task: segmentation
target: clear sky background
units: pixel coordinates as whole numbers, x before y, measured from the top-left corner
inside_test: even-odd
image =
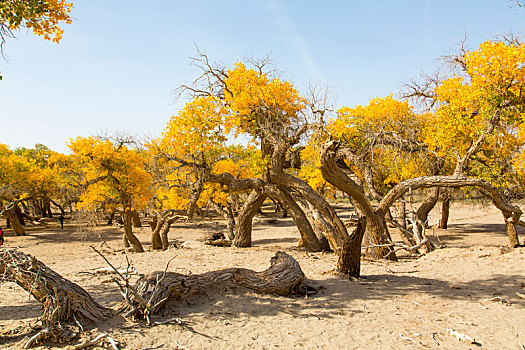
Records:
[[[71,138],[96,134],[101,130],[137,134],[159,135],[171,116],[181,108],[184,101],[174,102],[173,88],[191,81],[199,74],[188,58],[196,54],[195,43],[213,60],[232,65],[237,59],[270,55],[283,73],[283,78],[294,81],[298,89],[304,89],[311,80],[328,87],[337,100],[337,106],[365,104],[371,98],[398,92],[403,83],[417,76],[422,70],[432,72],[440,56],[453,52],[456,45],[467,32],[471,49],[498,34],[511,31],[525,33],[525,8],[515,8],[511,0],[408,0],[348,1],[208,0],[179,1],[173,0],[70,0],[75,3],[72,12],[73,24],[64,26],[65,34],[59,46],[25,31],[17,33],[17,39],[8,40],[6,47],[8,62],[0,61],[0,70],[4,78],[0,83],[0,142],[13,147],[32,147],[36,143],[42,143],[57,151],[67,152],[66,142]]]

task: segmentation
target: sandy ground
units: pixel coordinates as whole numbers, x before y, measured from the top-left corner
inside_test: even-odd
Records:
[[[291,298],[258,294],[243,289],[224,286],[185,300],[170,304],[161,318],[180,317],[185,325],[168,324],[149,328],[117,316],[106,322],[89,326],[91,337],[106,331],[126,349],[177,349],[177,343],[188,349],[474,349],[520,349],[520,343],[525,345],[525,301],[516,293],[525,294],[525,247],[508,252],[500,247],[508,244],[501,215],[491,208],[453,204],[449,230],[435,230],[445,247],[418,259],[406,258],[397,263],[363,261],[361,281],[350,281],[334,273],[336,258],[333,254],[307,253],[297,248],[298,233],[290,219],[282,219],[270,224],[263,217],[254,224],[253,248],[243,249],[214,247],[197,244],[184,248],[130,255],[136,269],[143,273],[164,269],[165,263],[175,255],[169,269],[181,273],[199,273],[232,266],[263,270],[269,266],[269,260],[277,250],[286,250],[298,260],[311,285],[324,288],[317,295],[306,298]],[[100,247],[99,233],[112,247],[120,248],[120,229],[112,227],[99,227],[79,232],[71,222],[61,231],[53,220],[44,228],[34,227],[26,237],[13,237],[10,230],[6,239],[6,247],[19,246],[24,252],[32,254],[56,271],[87,289],[102,304],[110,306],[121,299],[116,287],[107,275],[85,274],[106,265],[88,246]],[[0,288],[0,348],[21,349],[41,311],[40,305],[14,283],[1,283]],[[220,230],[223,224],[220,220],[190,224],[178,224],[170,231],[170,239],[179,242],[199,239],[203,234]],[[449,333],[449,329],[468,335],[477,341],[479,345],[459,340]],[[148,242],[150,233],[147,227],[136,230],[141,242]],[[107,257],[117,265],[125,262],[124,254],[114,254]],[[436,224],[438,212],[431,214],[430,224]]]

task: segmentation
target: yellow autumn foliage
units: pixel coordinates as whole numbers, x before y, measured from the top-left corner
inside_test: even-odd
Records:
[[[64,31],[60,26],[62,22],[68,24],[72,22],[70,14],[73,4],[69,3],[64,0],[47,0],[35,1],[13,0],[4,0],[0,2],[0,23],[6,26],[9,30],[14,31],[19,30],[22,26],[32,30],[34,34],[45,37],[43,38],[57,43],[61,40]]]
[[[124,145],[116,145],[108,140],[102,140],[96,137],[77,137],[75,140],[71,139],[68,145],[72,152],[72,157],[82,171],[85,189],[80,196],[79,208],[93,208],[107,201],[117,202],[126,208],[140,209],[146,207],[151,198],[151,175],[145,170],[145,160],[137,151],[130,149]]]

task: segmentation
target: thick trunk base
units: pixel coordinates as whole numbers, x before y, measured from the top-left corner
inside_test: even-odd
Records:
[[[267,197],[263,195],[254,190],[250,194],[243,206],[240,212],[238,217],[234,242],[233,241],[234,246],[239,247],[251,247],[252,220],[255,215],[264,202]]]
[[[364,234],[366,230],[366,218],[360,218],[357,226],[343,245],[337,264],[337,270],[342,273],[348,276],[357,278],[360,277],[361,246]]]

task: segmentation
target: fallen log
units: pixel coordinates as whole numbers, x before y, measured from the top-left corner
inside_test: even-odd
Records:
[[[109,318],[114,311],[99,304],[82,288],[76,284],[66,279],[35,258],[17,249],[0,249],[0,280],[14,282],[34,296],[43,306],[43,313],[40,319],[42,323],[42,331],[30,343],[48,340],[53,341],[68,341],[75,335],[65,325],[70,324],[76,325],[81,321],[89,321],[96,322]]]
[[[261,293],[275,294],[283,296],[312,294],[312,289],[304,285],[304,275],[298,262],[291,256],[283,252],[278,252],[271,259],[269,268],[260,272],[242,268],[231,268],[209,272],[198,275],[184,275],[167,271],[168,264],[163,272],[157,272],[141,278],[133,285],[129,284],[128,273],[124,276],[114,267],[110,265],[125,282],[119,286],[125,299],[119,311],[126,311],[125,315],[146,319],[151,324],[150,316],[160,311],[169,299],[179,299],[202,292],[211,287],[221,284],[231,284],[248,288]],[[43,313],[40,319],[43,329],[26,342],[25,349],[40,342],[69,342],[83,330],[81,321],[100,322],[114,315],[115,311],[99,304],[80,286],[66,279],[35,258],[17,249],[0,249],[0,282],[5,281],[15,282],[38,300],[43,305]]]
[[[231,268],[203,273],[198,275],[185,275],[172,272],[156,272],[140,278],[134,286],[134,291],[129,297],[129,303],[123,308],[127,315],[138,317],[143,317],[149,320],[149,316],[159,312],[170,299],[178,300],[188,296],[200,293],[211,287],[222,284],[231,284],[244,287],[262,293],[275,294],[283,296],[300,295],[305,295],[308,288],[303,284],[305,276],[300,267],[299,263],[291,256],[284,252],[278,252],[270,260],[271,266],[266,270],[258,272],[242,268]]]

